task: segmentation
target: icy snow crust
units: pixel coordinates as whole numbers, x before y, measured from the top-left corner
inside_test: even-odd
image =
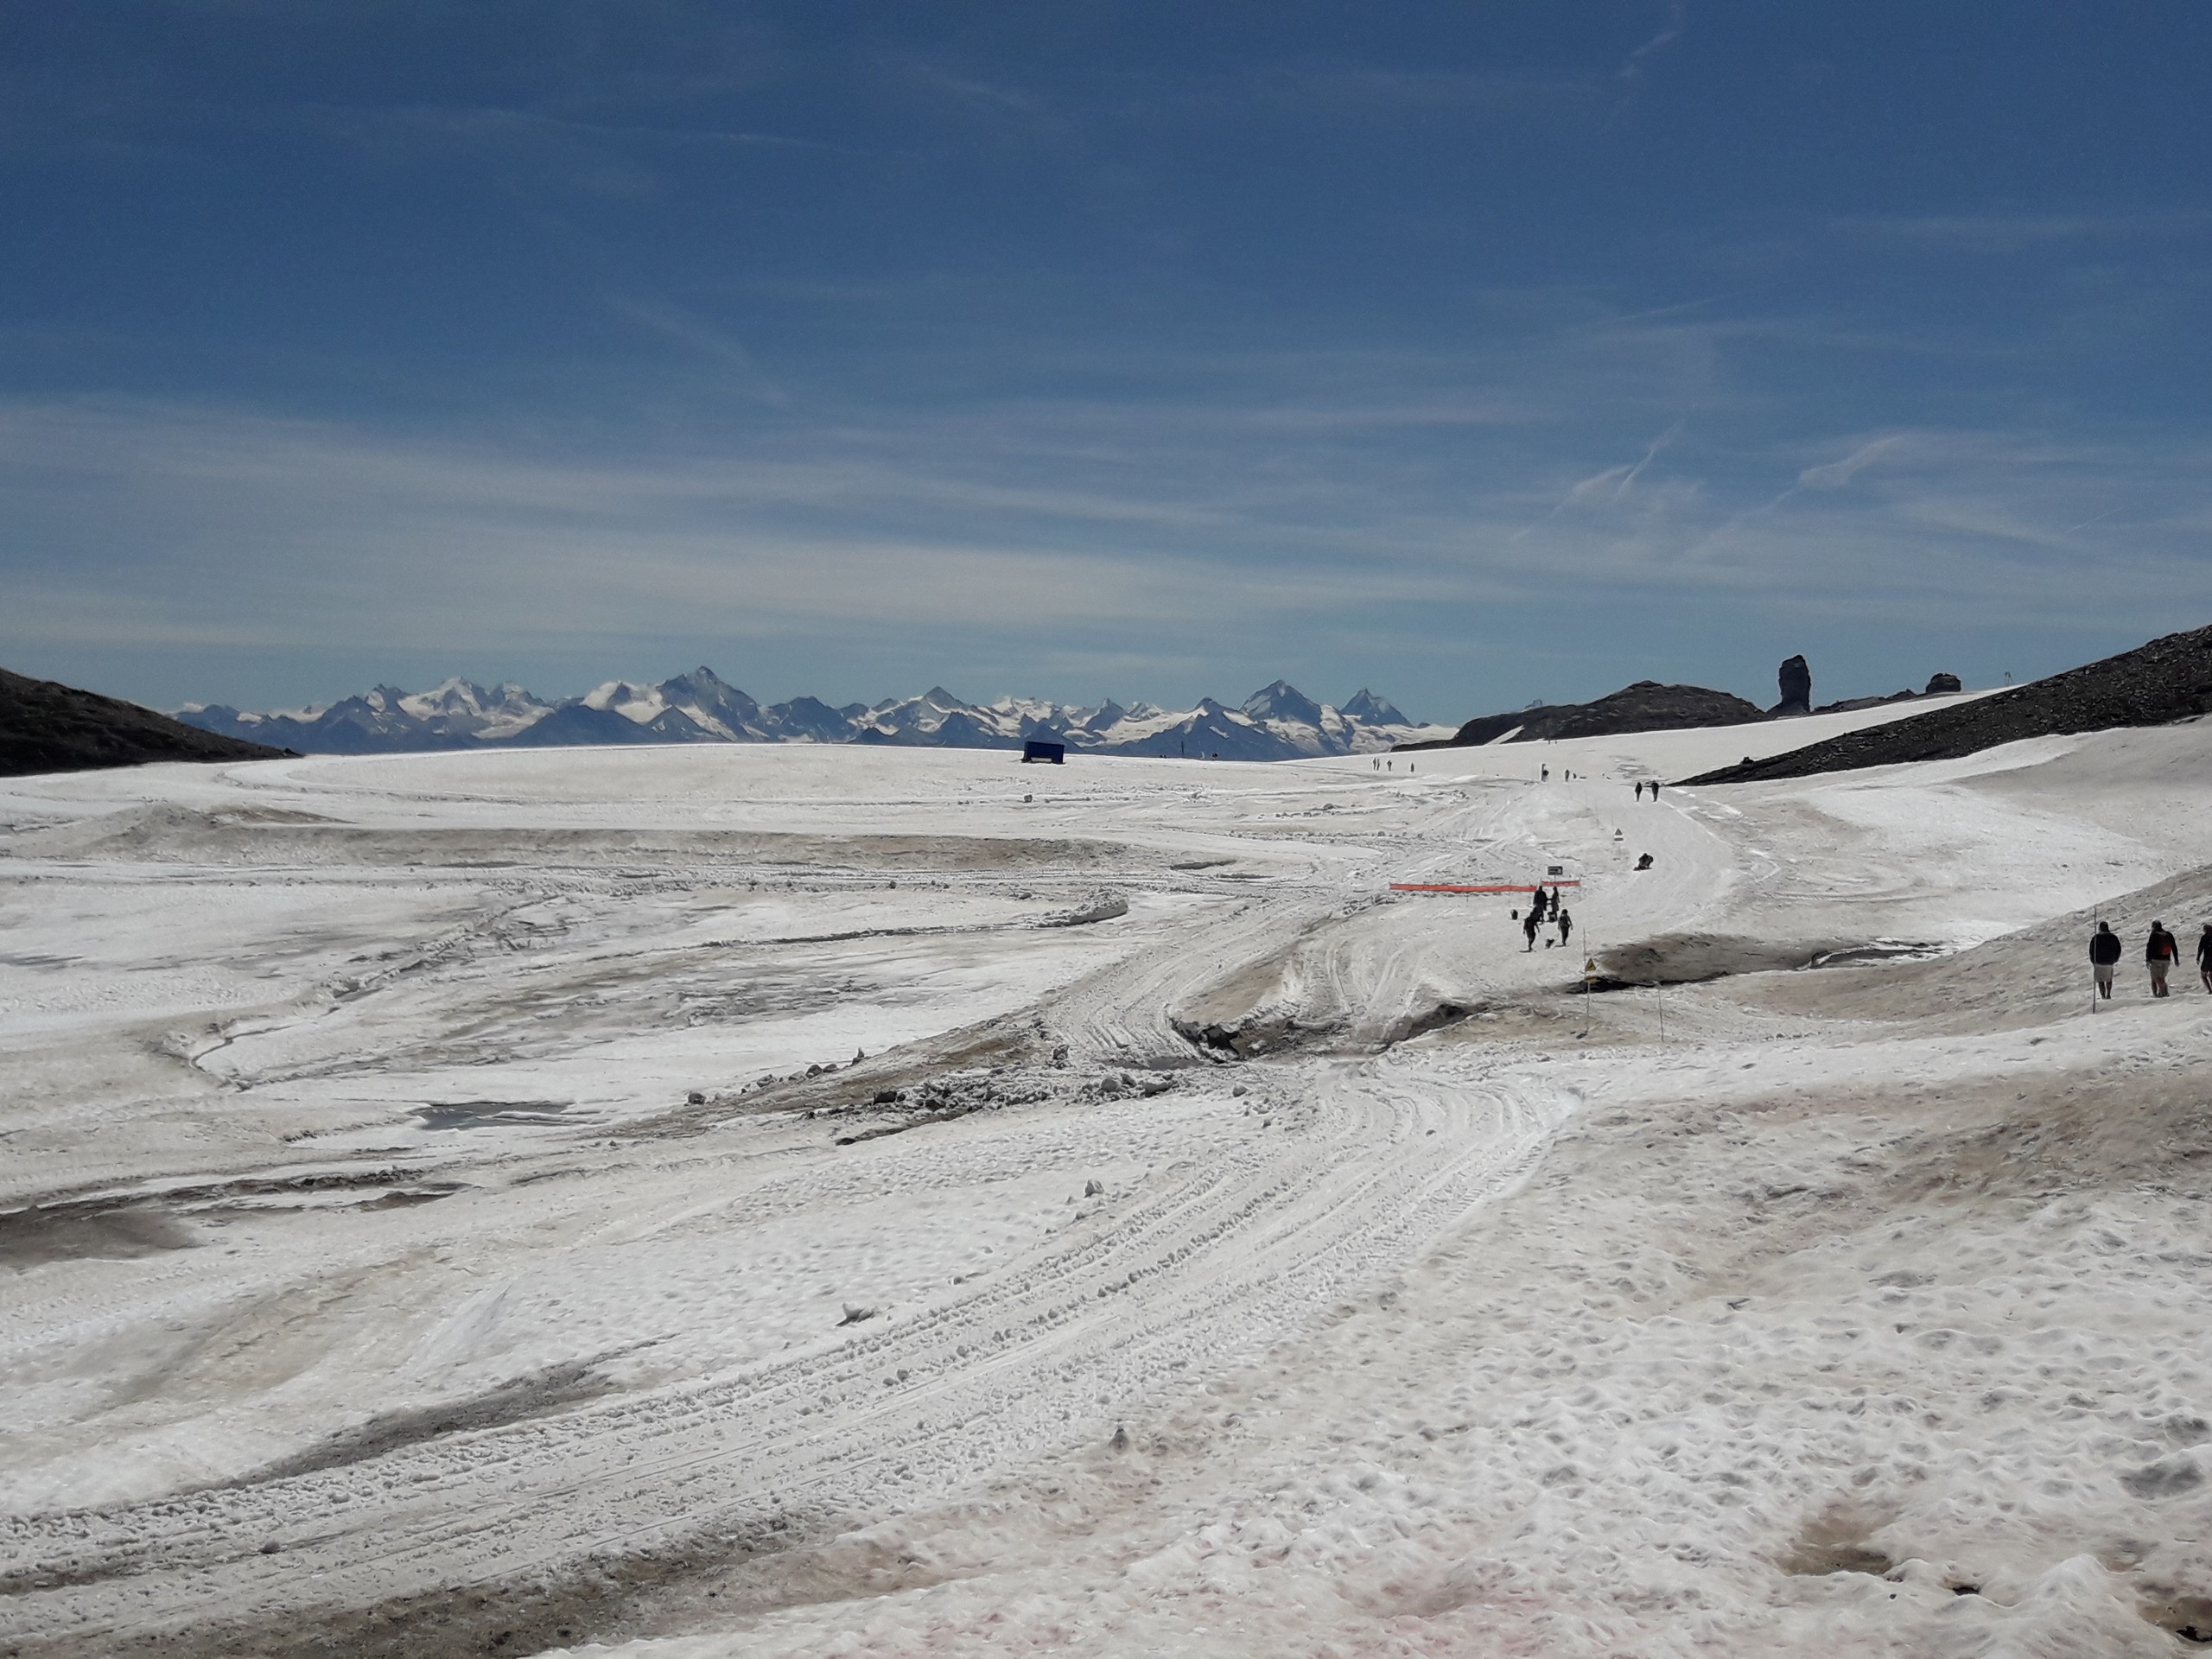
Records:
[[[2212,727],[2044,740],[1940,765],[1632,798],[1630,786],[1898,715],[1881,709],[1759,727],[1527,746],[1262,766],[1080,757],[1052,770],[976,751],[695,746],[302,760],[14,779],[0,789],[0,1183],[1,1645],[20,1654],[619,1651],[654,1659],[842,1653],[2154,1655],[2212,1629],[2212,1354],[2204,1334],[2207,995],[2145,996],[2139,941],[2153,913],[2192,943],[2212,909]],[[1574,947],[1525,953],[1507,900],[1390,896],[1391,880],[1529,880],[1556,864],[1573,878]],[[1698,963],[1702,982],[1577,996],[1585,947],[1603,962]],[[2092,912],[2129,935],[2120,1001],[2091,1016],[2082,944]]]

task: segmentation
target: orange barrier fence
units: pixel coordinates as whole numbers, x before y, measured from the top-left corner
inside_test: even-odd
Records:
[[[1580,887],[1578,879],[1560,879],[1535,884],[1500,884],[1479,885],[1390,883],[1390,890],[1395,892],[1454,893],[1467,894],[1514,893],[1530,893],[1549,887]]]

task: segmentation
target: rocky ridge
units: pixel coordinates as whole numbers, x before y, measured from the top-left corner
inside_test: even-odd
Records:
[[[1474,747],[1499,741],[1522,742],[1755,722],[1768,719],[1767,713],[1743,698],[1708,688],[1641,681],[1586,704],[1538,705],[1469,721],[1448,739],[1400,744],[1406,750]]]
[[[1955,759],[2026,738],[2128,727],[2158,725],[2212,714],[2212,626],[2165,636],[2141,646],[2031,683],[1840,736],[1760,760],[1750,760],[1684,780],[1694,785],[1768,780],[1912,761]]]
[[[37,680],[0,669],[0,775],[11,776],[127,766],[155,761],[221,761],[278,758],[285,750],[202,730],[135,704],[51,681]]]
[[[1867,696],[1813,707],[1811,671],[1804,656],[1796,654],[1781,664],[1777,678],[1781,701],[1767,710],[1732,694],[1704,687],[1641,681],[1588,703],[1556,705],[1541,704],[1468,721],[1449,738],[1400,744],[1399,748],[1414,750],[1473,747],[1502,741],[1523,742],[1740,724],[1850,710],[1954,693],[1962,689],[1957,676],[1942,672],[1933,675],[1923,693],[1904,690],[1887,696]]]

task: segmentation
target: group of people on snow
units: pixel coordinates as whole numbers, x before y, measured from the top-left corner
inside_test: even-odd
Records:
[[[2110,1001],[2118,963],[2124,953],[2121,940],[2107,922],[2099,921],[2089,942],[2096,1001]],[[2160,920],[2153,919],[2144,950],[2153,997],[2169,996],[2168,976],[2178,956],[2178,943]],[[2205,989],[2212,993],[2212,923],[2207,923],[2197,944],[2196,958]]]
[[[1556,929],[1556,938],[1548,933],[1545,938],[1546,948],[1565,944],[1571,938],[1573,925],[1571,915],[1561,905],[1559,888],[1554,886],[1548,891],[1540,884],[1535,888],[1532,902],[1525,912],[1515,912],[1522,922],[1527,950],[1533,951],[1539,931],[1548,922]]]

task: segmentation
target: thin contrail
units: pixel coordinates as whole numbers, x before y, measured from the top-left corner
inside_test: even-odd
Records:
[[[2097,523],[2112,517],[2124,510],[2123,506],[2116,506],[2071,527],[2061,533],[2070,535]]]

